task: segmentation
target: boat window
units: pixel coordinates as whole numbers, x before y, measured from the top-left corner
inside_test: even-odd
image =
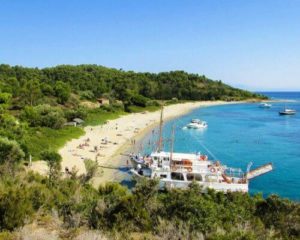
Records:
[[[165,174],[161,174],[160,177],[161,179],[166,178],[167,178],[167,175]]]
[[[202,176],[199,174],[195,174],[197,173],[193,174],[195,173],[187,173],[187,180],[190,181],[194,181],[192,180],[198,181],[202,181]]]
[[[174,180],[184,180],[183,174],[182,173],[172,172],[171,175],[171,179]]]
[[[158,157],[154,156],[156,157],[153,157],[154,160],[158,160]]]
[[[205,178],[206,181],[209,182],[216,182],[217,180],[217,176],[213,175],[206,175]]]
[[[163,160],[165,161],[169,161],[169,158],[168,157],[164,157]]]

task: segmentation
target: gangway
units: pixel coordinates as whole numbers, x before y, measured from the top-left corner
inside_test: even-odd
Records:
[[[246,176],[247,180],[249,180],[264,174],[269,172],[273,170],[273,166],[272,163],[267,163],[269,164],[266,164],[253,170],[247,172]]]

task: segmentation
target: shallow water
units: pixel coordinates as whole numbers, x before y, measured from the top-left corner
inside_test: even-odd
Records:
[[[300,100],[300,93],[266,93],[270,96],[280,99],[293,99],[297,101],[285,103],[283,102],[272,103],[272,108],[268,109],[259,108],[257,103],[225,105],[202,108],[197,109],[189,114],[165,123],[163,132],[164,138],[170,137],[172,126],[175,125],[175,136],[174,151],[179,152],[201,152],[209,155],[210,159],[221,160],[223,164],[233,167],[238,167],[245,171],[249,162],[253,163],[252,169],[272,161],[274,168],[272,172],[251,180],[250,185],[250,193],[262,192],[265,196],[274,193],[278,194],[283,197],[287,197],[294,200],[300,200]],[[182,128],[193,118],[199,118],[208,122],[208,128],[203,130],[191,130]],[[285,106],[296,109],[298,113],[293,116],[279,116],[278,112]],[[149,139],[152,139],[152,132],[144,139],[144,143],[150,150]],[[165,150],[169,149],[170,145],[167,141],[165,145]]]

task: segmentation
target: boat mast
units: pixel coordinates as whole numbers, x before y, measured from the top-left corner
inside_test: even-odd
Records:
[[[174,146],[175,132],[175,125],[173,125],[172,130],[171,140],[170,155],[170,165],[172,163],[173,155]]]
[[[157,151],[160,152],[162,151],[163,143],[162,135],[163,123],[163,105],[162,105],[160,118],[159,133],[159,137],[158,142]]]

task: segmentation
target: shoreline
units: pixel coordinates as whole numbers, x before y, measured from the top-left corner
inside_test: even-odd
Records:
[[[140,113],[134,113],[119,117],[121,118],[108,121],[106,124],[93,127],[85,127],[85,135],[79,138],[66,143],[64,147],[59,150],[63,160],[61,164],[63,171],[67,166],[70,170],[75,166],[78,171],[78,174],[85,174],[85,170],[84,159],[97,160],[102,170],[101,175],[93,178],[92,183],[94,186],[98,186],[104,182],[120,180],[124,177],[124,171],[127,170],[127,161],[128,157],[120,154],[134,151],[141,140],[154,128],[159,125],[160,111],[159,111]],[[174,104],[164,107],[164,122],[189,113],[195,109],[202,107],[206,107],[220,105],[242,103],[240,102],[210,101],[201,101],[197,102],[191,102]],[[96,153],[91,152],[92,146],[98,146],[101,157],[96,158]],[[88,146],[84,149],[77,149],[78,144],[83,144],[85,139],[89,139]],[[106,145],[102,140],[106,138],[108,142]],[[135,145],[130,144],[133,139],[135,141]],[[123,166],[125,168],[123,172],[120,168]]]
[[[78,175],[85,174],[86,170],[84,160],[89,159],[97,161],[102,171],[101,175],[93,178],[91,183],[95,186],[111,181],[122,180],[127,169],[127,164],[128,156],[120,155],[125,152],[134,152],[142,139],[154,128],[158,126],[160,117],[160,110],[152,112],[133,113],[122,116],[116,119],[107,121],[104,125],[88,126],[84,128],[85,134],[77,139],[73,139],[65,144],[58,152],[62,157],[61,165],[63,173],[67,167],[69,170],[76,169]],[[189,102],[170,105],[164,107],[164,122],[185,115],[198,108],[222,105],[244,103],[250,101],[235,101],[231,102],[219,101],[199,101],[195,102]],[[40,161],[30,168],[44,174],[46,169],[42,161]],[[135,141],[135,145],[131,145],[131,141]],[[121,166],[125,169],[120,169]]]

